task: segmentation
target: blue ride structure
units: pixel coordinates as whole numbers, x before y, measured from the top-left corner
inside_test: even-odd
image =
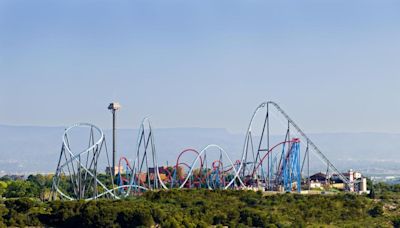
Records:
[[[300,160],[300,142],[298,139],[294,139],[291,145],[291,147],[288,151],[283,160],[282,167],[282,175],[284,191],[289,192],[293,191],[293,184],[296,183],[296,188],[298,193],[299,192],[300,194],[301,188],[301,181]]]

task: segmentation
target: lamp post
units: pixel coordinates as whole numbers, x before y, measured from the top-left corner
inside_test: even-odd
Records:
[[[108,109],[112,112],[113,118],[113,153],[112,160],[113,158],[112,165],[112,170],[111,172],[114,177],[115,175],[115,171],[116,153],[116,111],[120,109],[121,107],[119,103],[118,102],[114,102],[109,104]]]

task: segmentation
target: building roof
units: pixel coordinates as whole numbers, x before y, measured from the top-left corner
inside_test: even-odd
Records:
[[[315,174],[311,176],[310,175],[310,180],[319,181],[326,181],[327,177],[327,175],[321,172]]]

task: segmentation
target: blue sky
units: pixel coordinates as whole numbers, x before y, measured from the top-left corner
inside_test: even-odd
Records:
[[[144,116],[150,115],[156,127],[212,127],[225,128],[234,132],[244,132],[252,112],[259,103],[266,100],[275,100],[308,132],[400,132],[400,1],[309,0],[305,1],[109,1],[34,1],[0,0],[0,124],[62,126],[77,122],[91,122],[104,128],[110,128],[110,115],[106,108],[110,101],[117,100],[123,105],[122,110],[118,113],[119,127],[135,128]]]

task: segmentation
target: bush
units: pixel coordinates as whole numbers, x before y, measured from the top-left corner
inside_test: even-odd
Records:
[[[372,217],[376,217],[374,218],[382,216],[384,212],[383,209],[383,205],[379,204],[375,206],[370,210],[369,209],[369,213]]]
[[[400,217],[397,217],[392,220],[393,226],[395,228],[400,228]]]

